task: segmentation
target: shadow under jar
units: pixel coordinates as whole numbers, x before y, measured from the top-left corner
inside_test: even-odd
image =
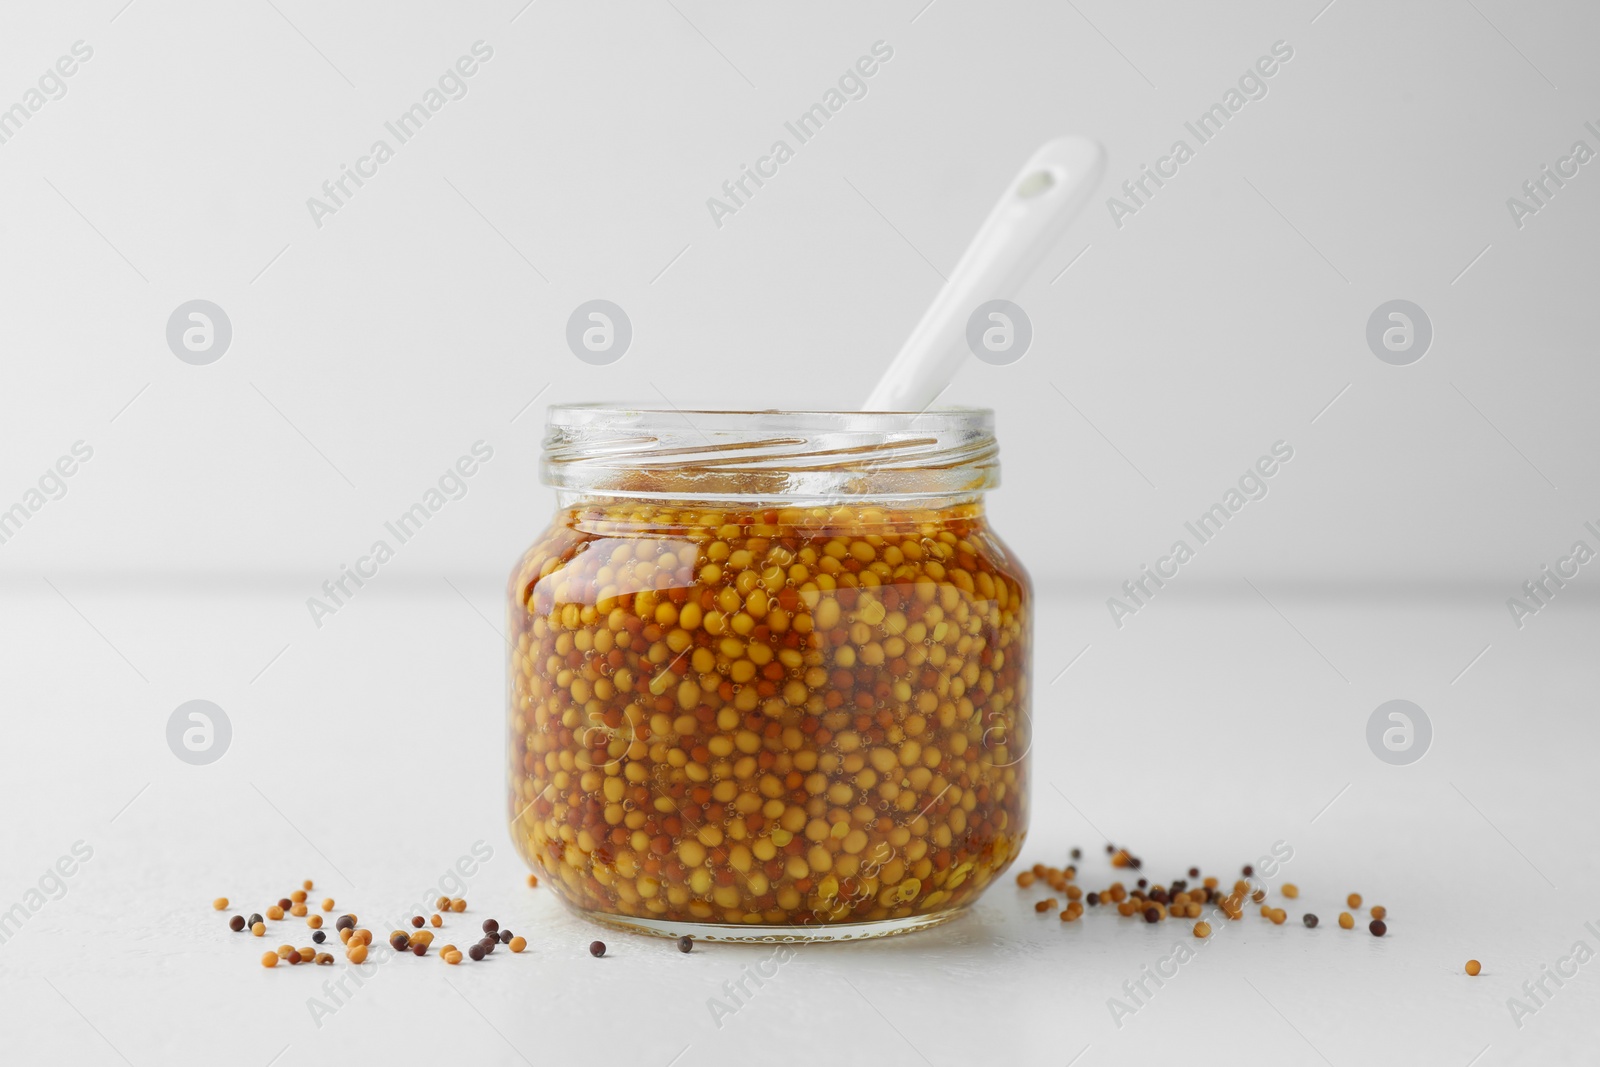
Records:
[[[660,935],[748,941],[844,940],[910,931],[952,919],[1002,873],[1021,849],[1029,812],[1032,592],[1027,574],[987,524],[982,495],[999,483],[992,411],[963,409],[911,413],[682,411],[577,405],[550,408],[541,474],[559,492],[555,520],[519,560],[509,580],[508,751],[510,832],[518,850],[566,904],[592,919]]]

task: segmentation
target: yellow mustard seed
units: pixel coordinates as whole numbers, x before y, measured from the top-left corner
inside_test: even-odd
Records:
[[[516,953],[521,953],[526,947],[526,939],[519,935],[512,938],[508,946],[511,952]]]
[[[229,900],[225,897],[219,897],[214,900],[212,905],[215,910],[221,911],[226,909],[229,905]]]
[[[1341,912],[1338,919],[1338,923],[1342,929],[1352,929],[1354,925],[1354,920],[1352,915],[1348,912]]]
[[[1212,930],[1210,924],[1204,921],[1199,921],[1194,925],[1193,932],[1195,937],[1203,939],[1210,936]]]
[[[1479,961],[1475,959],[1469,959],[1465,965],[1465,972],[1470,976],[1477,976],[1481,970],[1481,965]]]
[[[1299,896],[1299,891],[1297,886],[1292,883],[1284,883],[1281,887],[1282,894],[1285,898],[1294,899]]]
[[[1375,905],[1370,910],[1371,918],[1377,920],[1382,920],[1386,918],[1386,908],[1381,905]]]
[[[260,937],[264,936],[266,929],[264,922],[258,922],[252,925],[251,931],[253,936]]]
[[[1351,910],[1359,909],[1362,903],[1362,898],[1360,894],[1356,893],[1350,893],[1347,899],[1347,905]]]
[[[273,952],[263,953],[261,960],[261,965],[267,968],[271,968],[276,966],[279,960],[278,955]]]

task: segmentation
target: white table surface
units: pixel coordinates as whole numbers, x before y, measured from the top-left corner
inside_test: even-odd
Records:
[[[699,1064],[818,1061],[843,1064],[1263,1062],[1284,1065],[1581,1063],[1600,1058],[1600,959],[1587,963],[1518,1028],[1505,1002],[1582,940],[1600,951],[1597,852],[1596,606],[1571,595],[1515,631],[1498,589],[1380,599],[1261,587],[1212,591],[1176,583],[1119,633],[1106,620],[1103,589],[1041,596],[1034,815],[1024,862],[1063,863],[1071,845],[1084,847],[1083,885],[1108,883],[1103,834],[1135,850],[1162,881],[1192,864],[1228,876],[1282,839],[1295,849],[1281,876],[1302,888],[1282,928],[1254,916],[1227,924],[1134,1015],[1115,1022],[1107,1002],[1190,934],[1188,923],[1145,924],[1097,912],[1070,926],[1031,909],[1043,891],[1017,889],[1009,875],[960,920],[929,932],[875,942],[802,947],[719,1028],[707,1003],[771,949],[707,944],[685,957],[671,943],[604,930],[569,916],[547,890],[529,890],[503,825],[500,599],[491,579],[385,577],[317,631],[303,608],[314,580],[292,577],[239,586],[122,582],[65,574],[8,580],[0,643],[7,726],[0,773],[0,910],[10,906],[80,839],[94,854],[0,949],[0,1062],[289,1065],[376,1062]],[[391,961],[319,1027],[307,1004],[343,967],[260,968],[264,948],[310,940],[299,922],[275,924],[264,941],[227,931],[226,915],[261,909],[308,876],[347,909],[373,918],[417,898],[480,839],[494,852],[464,891],[472,908],[443,932],[462,946],[486,915],[530,938],[529,952],[450,968],[434,957]],[[1368,714],[1394,696],[1417,701],[1435,725],[1431,751],[1411,767],[1380,764],[1363,740]],[[207,767],[185,766],[166,749],[169,713],[193,697],[216,701],[235,730],[227,756]],[[1334,920],[1350,890],[1390,909],[1389,936],[1339,930]],[[598,961],[584,947],[598,936],[611,950]],[[1480,978],[1461,973],[1469,956],[1484,961]],[[1299,925],[1306,909],[1323,919],[1315,932]]]

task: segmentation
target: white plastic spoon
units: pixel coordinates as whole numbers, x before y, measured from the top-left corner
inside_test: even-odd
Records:
[[[1047,142],[1027,162],[988,215],[956,267],[867,399],[862,411],[923,411],[948,387],[969,351],[966,342],[967,320],[981,302],[1013,297],[1092,194],[1103,172],[1105,157],[1099,143],[1083,137],[1064,137]]]

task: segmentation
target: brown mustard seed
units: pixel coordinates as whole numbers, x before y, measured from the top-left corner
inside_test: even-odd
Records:
[[[526,947],[526,940],[520,936],[516,936],[511,939],[508,946],[513,953],[521,953]]]
[[[416,915],[411,918],[411,925],[415,928],[421,928],[426,923],[422,916]]]
[[[229,926],[232,931],[237,932],[241,931],[245,929],[245,921],[243,917],[238,915],[233,915],[229,921]]]
[[[1374,920],[1369,923],[1369,931],[1376,937],[1381,937],[1385,935],[1387,931],[1386,923],[1382,920]]]
[[[1294,899],[1298,897],[1299,893],[1298,887],[1292,883],[1284,883],[1281,887],[1282,894],[1285,898]]]
[[[1158,922],[1161,917],[1161,912],[1159,908],[1153,905],[1143,910],[1143,916],[1146,922],[1152,924]]]
[[[1361,895],[1357,893],[1350,893],[1347,899],[1347,906],[1353,910],[1360,908],[1362,901]]]
[[[312,939],[315,944],[323,944],[326,940],[326,932],[320,929],[313,932]]]
[[[1200,921],[1194,925],[1193,932],[1195,937],[1203,939],[1210,936],[1212,929],[1208,922]]]
[[[1200,872],[1198,867],[1191,867],[1188,871],[1188,878],[1199,878]]]
[[[468,949],[468,956],[474,961],[480,961],[484,958],[485,950],[481,944],[475,944]]]
[[[285,958],[288,963],[292,965],[298,965],[302,960],[302,956],[298,949],[292,949]]]
[[[1380,920],[1386,919],[1386,908],[1381,905],[1375,905],[1370,910],[1371,919]]]
[[[220,897],[215,899],[212,903],[213,909],[219,911],[226,910],[229,905],[229,900],[225,897]]]
[[[246,925],[252,927],[256,924],[263,921],[263,917],[258,913],[253,913],[246,922]]]
[[[417,941],[411,944],[410,949],[414,955],[421,957],[425,956],[429,945],[425,942]]]
[[[1308,913],[1303,916],[1303,924],[1308,928],[1315,928],[1318,924],[1318,917],[1314,914]]]
[[[278,954],[271,952],[263,954],[261,958],[261,965],[267,968],[271,968],[276,966],[279,960]]]
[[[1341,912],[1338,919],[1339,926],[1343,929],[1349,930],[1353,928],[1354,924],[1353,916],[1347,912]]]
[[[1254,873],[1252,865],[1247,864],[1242,867],[1242,875],[1247,878],[1252,877]]]
[[[409,937],[403,931],[396,931],[391,936],[390,941],[391,947],[398,951],[405,951],[409,944]]]
[[[251,929],[252,936],[263,937],[266,929],[264,922],[256,922]]]
[[[487,934],[497,934],[499,927],[498,921],[492,918],[488,918],[483,921],[481,928]]]
[[[293,901],[288,898],[281,898],[277,903],[278,907],[286,912],[292,905]]]
[[[346,914],[338,917],[335,924],[336,929],[341,931],[354,928],[356,924],[356,917],[352,915]]]
[[[1482,968],[1480,962],[1475,959],[1469,959],[1465,965],[1465,973],[1470,976],[1478,976]]]
[[[678,939],[677,944],[679,951],[686,954],[692,952],[694,942],[692,937],[688,935],[684,935]]]
[[[606,951],[606,946],[604,942],[596,940],[590,943],[589,948],[590,955],[597,958],[603,957]]]
[[[498,936],[501,943],[509,943],[513,936],[512,932],[508,929],[502,928],[499,932]]]

